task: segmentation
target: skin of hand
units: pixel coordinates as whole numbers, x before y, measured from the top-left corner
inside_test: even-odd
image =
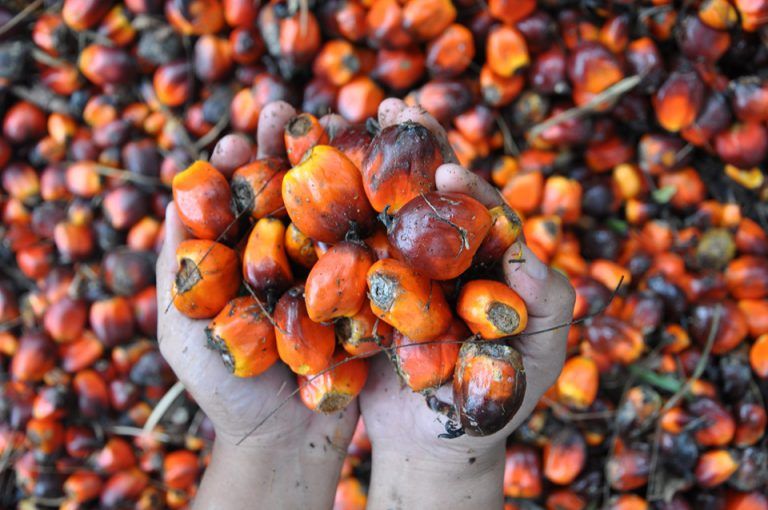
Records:
[[[506,438],[528,417],[545,391],[554,383],[564,363],[568,326],[544,333],[519,337],[513,345],[522,354],[527,380],[526,393],[521,408],[503,430],[486,437],[437,438],[445,429],[445,420],[427,407],[424,396],[414,393],[400,381],[387,357],[380,355],[372,360],[368,382],[360,397],[360,407],[373,448],[373,471],[368,503],[368,509],[427,508],[503,508],[503,476]],[[526,333],[570,323],[576,294],[566,277],[550,269],[535,256],[521,240],[512,245],[503,257],[504,280],[526,301],[529,317]],[[432,131],[441,143],[446,162],[436,172],[437,190],[461,192],[471,196],[490,208],[503,202],[501,195],[489,183],[458,165],[444,131],[437,121],[418,107],[408,107],[399,99],[387,99],[379,107],[379,123],[382,128],[409,120],[420,123]],[[450,385],[446,385],[436,393],[442,401],[452,402]],[[524,263],[508,261],[523,259]]]
[[[332,506],[341,466],[359,415],[357,403],[352,403],[343,412],[331,415],[317,414],[306,408],[296,394],[254,432],[250,432],[297,387],[296,377],[283,363],[277,363],[263,374],[253,378],[236,378],[226,369],[218,354],[206,347],[205,329],[208,320],[193,320],[180,313],[170,302],[172,285],[177,269],[175,254],[178,244],[188,236],[172,202],[166,212],[165,239],[157,264],[158,306],[158,339],[161,352],[179,379],[214,424],[216,436],[211,463],[206,471],[195,501],[194,508],[251,508],[257,499],[260,508],[328,509]],[[257,134],[259,158],[275,155],[284,157],[283,134],[284,126],[297,112],[287,103],[275,102],[267,105],[261,112]],[[240,158],[243,165],[249,161],[247,140],[230,137],[214,150],[215,160],[225,162]],[[247,439],[237,444],[247,434]]]

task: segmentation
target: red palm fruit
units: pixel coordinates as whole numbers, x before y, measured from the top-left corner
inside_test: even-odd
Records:
[[[311,269],[317,261],[318,257],[315,251],[314,244],[311,239],[299,231],[293,223],[290,223],[286,229],[284,244],[287,255],[290,260],[306,268]]]
[[[314,322],[328,322],[339,317],[352,317],[358,313],[366,300],[366,277],[369,269],[375,260],[371,251],[364,243],[342,242],[330,248],[311,269],[305,284],[305,294],[307,313]]]
[[[194,452],[187,450],[178,450],[167,454],[163,460],[163,483],[168,487],[179,490],[188,489],[197,481],[197,477],[200,471],[198,455]]]
[[[127,185],[117,187],[106,192],[103,198],[102,207],[105,217],[114,228],[118,230],[123,230],[131,227],[146,215],[148,208],[148,203],[147,196],[135,187]]]
[[[755,340],[750,349],[750,362],[752,369],[757,376],[763,379],[768,379],[768,334],[762,334]]]
[[[361,169],[365,153],[373,137],[363,124],[355,124],[347,127],[338,133],[331,133],[331,145],[339,150],[353,162],[356,168]]]
[[[336,86],[341,86],[349,82],[360,70],[360,62],[356,49],[352,44],[345,40],[340,39],[326,42],[320,52],[315,59],[313,63],[313,71],[314,75],[319,76]]]
[[[372,311],[380,318],[414,341],[425,341],[433,339],[445,331],[450,325],[452,318],[451,310],[439,285],[418,273],[405,264],[394,259],[383,259],[373,264],[367,273],[367,280]]]
[[[0,323],[7,323],[15,320],[20,316],[20,311],[18,301],[11,286],[4,282],[0,284]]]
[[[496,74],[504,78],[508,78],[517,73],[518,70],[529,65],[530,59],[525,39],[521,33],[516,29],[510,26],[501,25],[492,29],[488,36],[486,44],[486,60],[491,70]]]
[[[202,35],[196,42],[194,48],[194,72],[199,79],[204,82],[213,82],[225,78],[231,69],[233,64],[232,49],[227,38],[219,37],[212,35]]]
[[[738,469],[738,462],[734,454],[728,450],[722,449],[714,449],[706,452],[700,456],[694,472],[697,483],[704,488],[708,488],[715,487],[725,482]]]
[[[544,446],[543,455],[543,472],[546,479],[553,483],[560,485],[568,485],[577,477],[584,467],[586,460],[586,444],[583,437],[579,431],[571,427],[563,427],[552,436]]]
[[[92,427],[84,425],[72,425],[67,427],[65,434],[65,446],[67,454],[75,459],[84,459],[92,455],[101,444],[101,440],[96,438],[96,433]]]
[[[320,28],[316,18],[312,11],[298,12],[289,16],[279,19],[278,38],[279,52],[280,56],[295,65],[301,66],[310,63],[320,48],[321,40]],[[262,27],[262,34],[266,33]]]
[[[409,46],[413,41],[411,34],[405,30],[403,23],[403,9],[397,0],[376,0],[371,4],[367,13],[366,22],[368,37],[372,45],[376,47],[380,47],[401,48]]]
[[[54,340],[61,343],[65,343],[77,339],[82,333],[86,322],[88,311],[86,304],[82,301],[64,297],[56,302],[46,309],[43,321],[46,333]]]
[[[235,296],[240,285],[240,274],[238,257],[235,251],[219,243],[206,240],[184,240],[177,249],[176,258],[179,268],[174,279],[172,291],[173,303],[179,311],[190,318],[201,319],[213,317]]]
[[[255,28],[241,27],[234,30],[230,33],[229,40],[229,44],[232,54],[232,59],[237,63],[241,65],[247,65],[256,63],[263,55],[265,51],[265,46],[260,34]]]
[[[363,122],[368,118],[377,116],[378,105],[386,98],[384,91],[368,76],[359,76],[341,87],[338,92],[337,103],[337,108],[340,115],[352,123],[358,123]]]
[[[392,342],[393,330],[392,326],[375,316],[366,298],[364,303],[357,314],[353,316],[340,318],[335,321],[335,333],[340,344],[350,355],[367,357],[378,353],[384,347],[389,347]]]
[[[131,296],[150,285],[154,283],[155,272],[153,256],[146,252],[136,251],[123,248],[119,248],[107,253],[102,262],[101,275],[109,290],[116,295]]]
[[[728,265],[725,274],[726,283],[732,296],[738,299],[762,299],[768,296],[768,262],[765,258],[754,256],[746,255],[731,261]]]
[[[102,179],[96,169],[96,163],[89,161],[82,161],[68,166],[66,172],[66,183],[68,191],[73,194],[85,198],[92,198],[99,194],[102,190]]]
[[[768,332],[768,299],[757,300],[743,299],[738,302],[738,306],[741,310],[746,318],[750,335],[756,338]]]
[[[611,498],[606,508],[610,510],[649,510],[649,505],[647,501],[641,497],[634,494],[621,494]]]
[[[631,447],[619,440],[617,445],[613,454],[609,459],[606,468],[608,482],[614,490],[621,491],[628,491],[637,489],[644,486],[647,483],[650,469],[650,456],[647,451]]]
[[[502,189],[502,194],[508,204],[514,209],[526,215],[534,212],[539,207],[543,194],[544,182],[544,177],[542,171],[534,170],[536,171],[521,172],[511,176],[509,180]]]
[[[424,41],[433,39],[445,31],[456,18],[456,10],[450,0],[408,0],[403,9],[403,27],[410,32],[417,38]]]
[[[70,499],[80,503],[86,502],[94,499],[100,495],[103,484],[101,477],[96,473],[91,471],[79,470],[68,476],[63,485],[64,494]]]
[[[546,500],[546,510],[584,510],[587,506],[587,502],[576,492],[570,489],[563,489],[550,492]]]
[[[60,365],[63,370],[69,373],[73,373],[89,367],[101,357],[104,351],[104,346],[92,332],[86,331],[81,337],[71,342],[59,346]]]
[[[748,334],[748,325],[743,313],[731,300],[725,300],[717,303],[707,302],[699,303],[692,308],[689,330],[693,339],[701,345],[705,345],[713,325],[714,318],[717,308],[722,309],[718,328],[716,332],[712,348],[712,353],[717,355],[726,353],[739,346]]]
[[[285,128],[284,137],[286,152],[288,159],[292,165],[297,165],[311,148],[317,145],[324,145],[328,144],[329,140],[328,134],[315,116],[308,113],[304,113],[295,117],[289,121]]]
[[[410,121],[383,129],[373,140],[367,150],[361,168],[366,196],[375,210],[381,212],[387,208],[391,211],[396,211],[421,193],[427,193],[435,190],[435,171],[444,162],[438,140],[428,129],[419,124]]]
[[[264,158],[240,167],[234,173],[231,180],[232,208],[237,216],[248,212],[253,218],[258,219],[268,216],[278,217],[284,215],[281,191],[282,181],[288,169],[286,162],[281,158]]]
[[[457,319],[453,319],[446,330],[430,341],[419,341],[406,336],[398,330],[393,331],[393,347],[395,351],[393,357],[396,371],[402,379],[413,391],[418,392],[435,390],[450,380],[454,373],[462,341],[468,337],[469,333],[463,323]]]
[[[104,414],[109,408],[109,391],[102,375],[94,370],[86,369],[76,374],[72,381],[72,386],[78,398],[78,408],[81,415],[87,418],[95,418]]]
[[[594,319],[584,330],[586,339],[594,352],[608,357],[611,361],[625,365],[629,365],[640,357],[645,347],[642,333],[636,328],[617,318],[608,316],[601,316]]]
[[[149,477],[136,467],[113,474],[105,483],[100,498],[100,503],[102,507],[109,508],[117,508],[125,502],[132,502],[137,500],[149,483]],[[172,0],[168,0],[168,4],[173,4]]]
[[[155,337],[157,332],[157,292],[155,286],[150,286],[131,297],[131,302],[134,317],[139,330],[144,334],[150,336]]]
[[[405,102],[409,106],[419,105],[438,121],[444,125],[448,124],[451,120],[476,104],[476,86],[465,79],[447,79],[437,78],[427,82],[419,89],[414,91],[405,98]]]
[[[499,261],[507,250],[519,237],[522,231],[522,222],[518,214],[511,208],[505,204],[489,209],[491,217],[491,226],[489,231],[483,240],[475,255],[474,262],[479,264],[490,265],[494,264]]]
[[[223,0],[222,4],[224,17],[228,25],[232,27],[250,28],[253,27],[257,19],[260,2],[253,0]]]
[[[29,165],[20,163],[13,163],[4,168],[2,179],[2,185],[4,190],[12,197],[27,203],[34,200],[40,193],[40,182],[37,174],[33,168]]]
[[[140,251],[145,250],[149,251],[155,248],[161,231],[161,222],[150,216],[145,216],[129,229],[126,239],[127,246],[134,250]]]
[[[96,301],[91,305],[90,312],[90,323],[93,330],[102,343],[109,347],[113,347],[129,340],[134,336],[134,319],[133,310],[130,303],[127,298],[120,296],[114,297]]]
[[[316,375],[298,375],[299,395],[303,403],[311,410],[326,414],[331,414],[341,411],[357,397],[365,384],[368,373],[368,364],[364,359],[349,358],[345,352],[339,352],[331,359],[331,364],[334,368]]]
[[[734,81],[731,86],[733,93],[733,97],[731,102],[735,113],[738,119],[745,122],[763,122],[768,120],[768,88],[765,82],[754,76],[747,76]]]
[[[167,19],[176,30],[186,35],[194,35],[213,34],[219,32],[224,25],[224,12],[219,0],[192,0],[187,2],[181,3],[170,0],[166,0],[165,5],[165,15]]]
[[[695,15],[689,15],[682,20],[681,27],[679,31],[678,43],[680,49],[684,55],[693,60],[703,60],[713,63],[720,59],[729,49],[731,44],[731,38],[728,32],[714,29],[703,23],[699,17]]]
[[[46,133],[46,117],[44,112],[32,103],[24,101],[19,101],[9,107],[3,119],[3,133],[7,142],[14,143],[22,143],[34,141],[43,137]]]
[[[719,30],[727,30],[733,27],[738,21],[738,15],[736,10],[729,0],[704,0],[698,8],[698,17],[706,24],[712,28]]]
[[[575,223],[581,216],[582,189],[581,184],[577,181],[560,176],[551,176],[546,180],[541,205],[541,212],[545,215],[556,215],[561,217],[564,223]]]
[[[503,484],[505,496],[513,498],[538,499],[542,493],[542,484],[541,463],[539,452],[530,446],[521,444],[514,444],[507,448]]]
[[[768,496],[758,490],[748,492],[729,492],[726,497],[725,506],[725,510],[768,510]]]
[[[80,224],[69,221],[62,221],[56,225],[53,234],[54,242],[59,253],[65,261],[76,261],[86,259],[92,254],[95,247],[94,233],[90,224]]]
[[[257,375],[265,371],[273,365],[278,359],[274,328],[255,298],[248,296],[233,299],[224,308],[211,322],[206,329],[208,345],[218,351],[225,365],[236,377],[249,377]]]
[[[689,403],[687,408],[692,417],[701,419],[703,425],[695,431],[695,435],[696,441],[703,446],[713,446],[720,447],[728,445],[734,437],[736,426],[734,419],[730,412],[717,402],[709,398],[699,398]]]
[[[258,121],[262,106],[256,99],[254,92],[251,88],[244,88],[236,93],[233,98],[230,105],[230,112],[232,119],[232,127],[238,131],[247,132],[255,130],[258,124]]]
[[[372,226],[374,214],[366,198],[360,173],[353,163],[337,149],[324,145],[314,146],[301,163],[290,170],[283,179],[282,190],[282,197],[289,216],[297,228],[303,233],[314,240],[330,243],[338,242],[344,239],[348,232],[364,233]]]
[[[487,3],[489,14],[495,18],[509,25],[513,25],[528,16],[535,11],[537,3],[535,0],[489,0]]]
[[[49,370],[54,368],[56,361],[56,357],[55,344],[43,334],[39,333],[28,333],[20,336],[18,348],[11,361],[10,368],[11,375],[14,380],[24,382],[34,382],[41,381]]]
[[[735,406],[734,413],[736,417],[736,428],[733,442],[735,446],[740,447],[752,446],[758,443],[764,436],[768,419],[765,407],[757,403],[746,401],[742,401]]]
[[[457,306],[457,313],[467,324],[472,332],[488,340],[497,339],[517,334],[525,329],[528,319],[527,309],[524,302],[516,292],[502,283],[490,280],[474,280],[464,285],[459,295]]]
[[[669,202],[676,208],[683,209],[697,205],[703,202],[706,197],[707,192],[706,187],[699,175],[698,171],[692,167],[687,167],[672,173],[666,173],[660,176],[658,181],[661,188],[669,187],[674,189],[674,193]]]
[[[580,43],[569,56],[567,63],[567,71],[574,88],[573,97],[577,106],[581,106],[589,101],[597,94],[621,80],[624,76],[616,57],[601,44],[591,41]]]
[[[525,394],[526,386],[525,371],[520,353],[510,346],[492,343],[465,342],[460,350],[453,381],[453,398],[461,424],[467,434],[474,436],[485,436],[499,431],[506,426],[521,406]]]
[[[134,78],[136,67],[134,58],[126,51],[122,49],[95,44],[91,44],[81,51],[78,61],[78,68],[87,79],[98,86],[125,84],[130,82]]]
[[[567,360],[556,382],[557,400],[568,407],[581,410],[589,408],[594,402],[597,395],[599,384],[599,374],[597,364],[590,358],[583,356],[575,356]]]
[[[124,6],[116,5],[107,14],[104,18],[99,28],[99,33],[110,40],[118,46],[125,46],[131,43],[135,39],[136,31],[131,22],[128,12]]]
[[[280,220],[273,218],[262,218],[254,226],[249,236],[243,255],[242,269],[245,280],[255,292],[262,293],[271,289],[279,294],[292,284],[293,277],[290,265],[284,248],[285,228]]]
[[[390,258],[395,258],[395,254],[394,249],[391,245],[387,236],[385,229],[379,228],[369,237],[365,239],[365,242],[373,252],[377,260],[380,260]]]
[[[76,31],[81,31],[92,27],[99,23],[109,10],[111,6],[112,2],[108,0],[67,0],[63,3],[61,15],[64,21],[69,27]]]
[[[386,49],[382,48],[376,55],[376,64],[374,70],[374,74],[375,78],[392,89],[403,91],[410,89],[418,83],[424,75],[426,60],[424,54],[420,50],[412,48],[398,49]]]
[[[427,50],[426,65],[433,75],[437,76],[452,77],[460,75],[469,67],[475,54],[474,40],[471,31],[462,25],[454,23],[429,43]]]
[[[367,493],[360,481],[356,478],[352,476],[343,476],[339,482],[336,491],[334,501],[334,510],[365,510],[367,502]]]
[[[701,109],[704,97],[704,86],[695,71],[674,71],[662,85],[657,92],[653,99],[654,110],[658,121],[667,131],[676,132],[693,124]]]
[[[742,27],[745,31],[753,32],[764,26],[766,17],[768,14],[768,3],[762,0],[755,1],[753,0],[735,0],[734,3],[739,15]]]
[[[130,442],[122,438],[116,437],[112,437],[108,439],[104,445],[93,458],[93,465],[101,472],[105,474],[110,475],[125,469],[131,468],[137,464],[137,460]]]
[[[479,202],[469,196],[457,193],[428,192],[415,197],[398,210],[387,222],[388,239],[401,259],[420,273],[432,279],[447,280],[458,276],[470,267],[474,256],[491,227],[491,216],[486,208]]]
[[[175,204],[181,221],[195,238],[215,240],[224,235],[232,235],[236,218],[230,209],[230,204],[232,200],[232,193],[225,177],[209,163],[202,161],[196,161],[185,170],[173,178],[173,195]]]
[[[730,128],[715,135],[714,145],[718,156],[725,162],[744,169],[759,165],[768,153],[768,132],[762,124],[751,122],[740,124],[733,124]]]
[[[47,418],[41,419],[33,418],[28,421],[26,428],[26,436],[29,442],[36,452],[45,456],[54,455],[61,449],[64,443],[64,429],[62,425],[58,420],[51,418]]]
[[[276,306],[274,313],[275,328],[278,353],[282,361],[287,364],[292,371],[300,375],[315,374],[320,372],[329,366],[335,346],[335,336],[333,326],[316,323],[311,320],[307,312],[301,286],[297,286],[290,289],[281,297]]]
[[[764,255],[768,254],[768,235],[763,230],[761,226],[754,221],[748,218],[743,218],[739,221],[735,235],[735,240],[737,248],[740,252],[755,255]]]
[[[190,97],[192,92],[189,77],[191,70],[189,64],[183,61],[177,61],[164,64],[156,69],[153,76],[153,88],[158,101],[161,103],[171,107],[182,106]]]

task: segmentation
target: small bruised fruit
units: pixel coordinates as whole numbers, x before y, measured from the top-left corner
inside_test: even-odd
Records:
[[[373,139],[367,150],[363,160],[361,170],[365,192],[371,204],[376,211],[381,212],[387,208],[391,211],[396,211],[420,194],[436,190],[435,172],[443,162],[440,145],[436,137],[425,127],[414,122],[409,121],[385,128]]]
[[[177,247],[176,258],[179,268],[174,279],[172,291],[172,300],[178,310],[186,316],[196,319],[210,318],[216,315],[237,292],[240,285],[240,276],[238,256],[235,251],[222,244],[207,240],[185,240]]]
[[[368,365],[366,360],[354,358],[349,358],[344,352],[339,352],[332,359],[333,368],[314,376],[298,376],[299,395],[303,403],[311,410],[326,414],[336,413],[344,409],[358,396],[366,382],[368,373]]]
[[[206,329],[208,345],[212,347],[219,352],[225,365],[236,377],[249,377],[261,374],[273,365],[278,360],[274,327],[260,306],[256,299],[250,296],[234,298],[225,307],[211,322]]]
[[[474,256],[491,227],[492,218],[488,211],[480,202],[466,195],[455,193],[430,192],[416,197],[403,206],[391,219],[387,226],[389,240],[401,259],[416,270],[429,278],[437,280],[446,280],[456,278],[470,267]]]
[[[311,239],[300,232],[292,222],[286,229],[285,234],[285,249],[290,260],[307,268],[312,268],[318,259],[315,249],[314,244]]]
[[[483,240],[474,257],[474,262],[478,264],[491,265],[499,261],[507,250],[519,237],[522,230],[522,222],[519,216],[512,208],[505,204],[489,209],[491,220],[491,225],[488,233]]]
[[[265,158],[243,166],[234,171],[231,182],[232,202],[232,208],[237,216],[245,212],[249,213],[253,218],[258,219],[268,216],[279,216],[283,209],[283,204],[281,192],[282,181],[288,169],[286,162],[281,158]]]
[[[368,271],[367,278],[372,311],[380,318],[414,341],[424,341],[433,339],[442,333],[449,327],[452,317],[451,311],[440,286],[396,259],[383,259],[374,263]]]
[[[395,330],[393,337],[394,351],[392,358],[397,372],[405,384],[415,392],[434,390],[449,381],[454,372],[461,344],[469,335],[465,325],[459,319],[454,319],[447,330],[431,341],[420,341],[410,338]]]
[[[350,355],[366,357],[376,354],[384,347],[388,347],[392,344],[393,328],[374,314],[367,299],[358,313],[350,317],[343,317],[335,321],[335,330],[337,339],[341,345]]]
[[[353,316],[359,312],[366,299],[366,274],[375,260],[371,251],[364,243],[343,242],[331,247],[314,266],[308,275],[305,286],[305,295],[307,311],[311,319],[316,322],[328,322],[336,318]]]
[[[174,177],[172,186],[174,202],[182,222],[192,235],[200,239],[215,240],[232,229],[236,218],[230,209],[231,191],[226,179],[218,170],[208,163],[203,161],[196,161],[185,170]]]
[[[453,398],[461,424],[467,434],[474,436],[483,436],[492,434],[504,428],[519,409],[525,395],[526,385],[525,371],[520,353],[513,348],[503,344],[490,343],[465,342],[460,351],[453,382]]]
[[[312,148],[300,163],[289,171],[283,179],[282,188],[282,197],[289,216],[299,230],[314,240],[330,243],[342,241],[349,232],[364,233],[372,227],[374,214],[366,198],[359,171],[352,162],[337,149],[326,145],[319,145]]]
[[[490,280],[475,280],[467,283],[461,290],[457,305],[457,312],[475,334],[479,334],[482,338],[490,340],[518,334],[526,328],[528,319],[527,309],[524,302],[514,290],[502,283]]]
[[[269,290],[281,292],[289,287],[293,281],[292,271],[284,247],[285,227],[280,220],[272,218],[262,218],[254,226],[249,236],[243,255],[242,269],[245,280],[255,292],[265,292]]]
[[[335,336],[333,326],[320,324],[312,321],[307,313],[303,295],[303,290],[299,285],[290,289],[281,297],[276,306],[274,313],[277,347],[280,358],[295,373],[300,375],[317,374],[329,366],[335,348]]]
[[[317,145],[328,144],[329,140],[328,134],[315,116],[308,113],[303,113],[291,119],[285,127],[284,138],[287,156],[292,165],[297,165],[311,148]]]

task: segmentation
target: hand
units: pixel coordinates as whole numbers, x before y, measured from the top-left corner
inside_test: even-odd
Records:
[[[555,381],[564,363],[568,326],[544,333],[518,337],[513,345],[523,356],[527,382],[526,394],[521,407],[508,425],[501,431],[486,437],[463,436],[455,439],[444,439],[437,437],[445,431],[445,419],[428,408],[423,397],[402,384],[386,357],[378,355],[371,363],[368,383],[360,397],[360,407],[373,448],[373,467],[369,508],[443,508],[500,508],[503,502],[502,481],[506,439],[531,413],[542,395]],[[502,262],[506,283],[516,291],[527,304],[529,320],[526,332],[533,332],[568,323],[572,317],[575,294],[566,277],[548,268],[519,240],[506,253]],[[440,141],[447,161],[436,171],[437,190],[466,193],[490,208],[504,203],[502,197],[490,184],[458,165],[443,130],[437,121],[417,107],[408,107],[400,100],[388,98],[379,108],[379,122],[382,128],[409,120],[420,123],[432,131]],[[452,402],[450,386],[438,389],[438,397],[445,402]],[[523,263],[509,263],[509,259],[524,259]]]
[[[212,421],[216,431],[213,459],[198,493],[196,504],[198,508],[243,508],[253,506],[256,497],[263,508],[329,508],[332,503],[341,466],[358,418],[357,402],[353,402],[343,412],[333,415],[321,415],[308,410],[296,395],[283,402],[297,388],[296,377],[284,364],[278,363],[256,378],[237,378],[229,372],[216,352],[207,348],[204,330],[209,321],[186,318],[171,303],[171,288],[177,269],[174,253],[187,234],[172,202],[166,211],[165,240],[157,264],[158,300],[158,339],[161,352],[185,387]],[[259,142],[258,157],[284,156],[283,131],[286,122],[297,113],[288,103],[276,102],[266,106],[260,116],[257,138]],[[216,163],[223,164],[248,154],[242,147],[244,140],[230,139],[214,150]],[[266,420],[268,414],[284,402],[282,407]],[[251,430],[266,419],[256,431]]]

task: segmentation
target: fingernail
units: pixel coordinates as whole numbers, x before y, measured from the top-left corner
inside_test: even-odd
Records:
[[[526,246],[520,243],[522,252],[521,258],[524,259],[523,269],[526,274],[532,278],[539,280],[544,280],[548,274],[548,267]]]
[[[515,241],[507,250],[505,256],[508,263],[514,263],[519,262],[522,258],[523,253],[522,248],[522,243],[519,241]]]

